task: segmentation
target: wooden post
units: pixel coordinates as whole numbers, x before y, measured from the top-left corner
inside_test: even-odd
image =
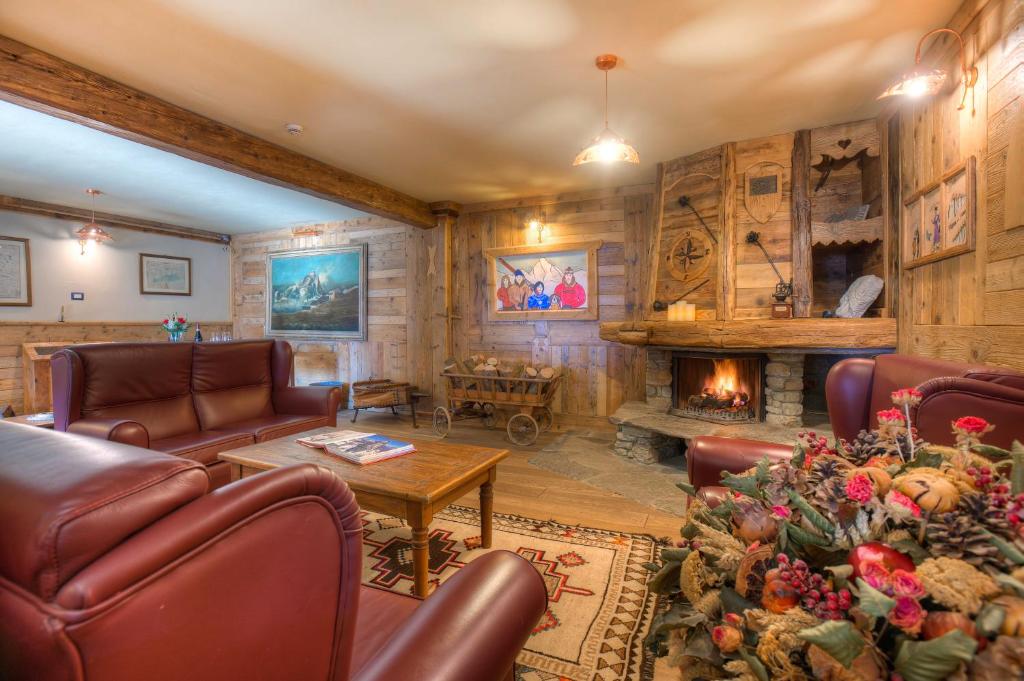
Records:
[[[813,292],[812,283],[813,269],[811,238],[810,183],[810,158],[811,132],[807,129],[795,131],[793,146],[791,168],[791,212],[793,229],[792,246],[793,305],[795,317],[810,317]]]
[[[452,271],[452,236],[455,223],[461,209],[459,204],[452,202],[438,202],[430,205],[436,218],[437,230],[433,241],[435,262],[430,274],[432,295],[431,302],[433,313],[431,320],[432,375],[434,383],[433,398],[435,404],[441,404],[445,396],[445,385],[440,376],[446,359],[454,355],[454,325]]]
[[[736,260],[736,188],[737,180],[735,155],[736,143],[727,143],[722,147],[721,179],[720,231],[718,249],[719,282],[717,300],[717,319],[722,320],[732,320],[735,314]]]

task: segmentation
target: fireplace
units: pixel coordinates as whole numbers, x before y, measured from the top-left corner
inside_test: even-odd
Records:
[[[757,422],[764,420],[764,392],[763,388],[764,360],[762,355],[729,355],[688,352],[672,352],[672,400],[670,412],[675,415],[726,424]]]

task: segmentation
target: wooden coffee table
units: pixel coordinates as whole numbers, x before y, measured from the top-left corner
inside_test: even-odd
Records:
[[[474,489],[479,487],[482,548],[490,548],[492,539],[493,486],[497,464],[508,455],[509,451],[450,443],[412,440],[417,452],[365,466],[356,465],[295,442],[297,437],[333,431],[338,428],[324,427],[298,434],[220,453],[219,458],[231,464],[232,481],[265,469],[301,463],[313,463],[332,471],[344,480],[353,491],[361,508],[404,519],[412,529],[412,540],[415,592],[420,597],[427,596],[429,559],[428,548],[429,526],[435,514]]]

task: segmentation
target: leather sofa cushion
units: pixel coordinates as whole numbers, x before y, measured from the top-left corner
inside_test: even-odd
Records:
[[[359,596],[359,606],[356,617],[351,667],[353,677],[357,676],[362,667],[375,656],[384,644],[421,603],[419,599],[372,587],[361,586]]]
[[[81,411],[83,417],[131,419],[145,426],[152,440],[200,430],[190,394],[192,369],[192,345],[185,343],[113,343],[75,346],[71,349],[82,359],[83,389]]]
[[[129,536],[176,509],[206,494],[209,481],[205,469],[195,462],[122,444],[20,425],[0,424],[0,517],[4,518],[0,548],[0,575],[49,601],[63,583]]]
[[[250,435],[254,438],[255,442],[262,442],[328,425],[328,417],[315,415],[279,415],[271,416],[243,421],[226,425],[213,432],[228,433],[240,433]]]
[[[156,450],[209,465],[218,462],[217,453],[253,444],[255,440],[251,434],[243,432],[200,431],[150,442],[150,448]]]
[[[272,340],[259,340],[247,342],[224,344],[198,344],[194,346],[192,380],[192,389],[196,411],[202,430],[215,430],[237,422],[273,416],[271,364]]]

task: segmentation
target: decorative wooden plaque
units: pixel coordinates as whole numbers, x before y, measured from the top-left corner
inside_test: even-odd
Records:
[[[714,256],[714,249],[711,241],[707,233],[700,229],[684,229],[673,243],[667,255],[667,268],[672,277],[682,282],[687,283],[694,281],[706,273]]]
[[[763,161],[751,165],[744,173],[744,203],[747,210],[754,219],[760,223],[765,223],[772,218],[779,209],[782,201],[782,184],[784,169],[782,165],[769,161]]]

